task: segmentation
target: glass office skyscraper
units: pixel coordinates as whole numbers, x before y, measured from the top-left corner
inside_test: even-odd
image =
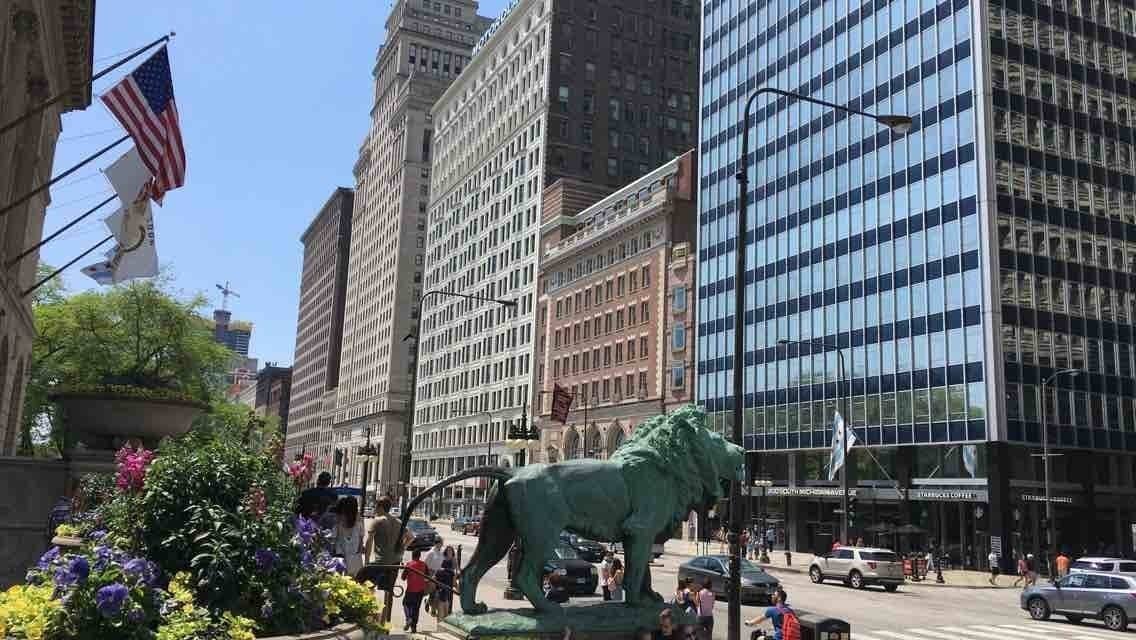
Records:
[[[1136,308],[1136,211],[1129,95],[1136,97],[1136,36],[1132,1],[985,0],[709,0],[703,4],[698,385],[699,398],[723,428],[731,418],[734,321],[745,320],[745,436],[750,471],[773,479],[767,512],[781,543],[802,551],[827,546],[839,530],[839,490],[826,471],[838,400],[859,441],[850,462],[854,537],[901,548],[940,542],[955,563],[983,566],[989,549],[1035,551],[1046,547],[1041,443],[1041,381],[1062,367],[1084,370],[1081,376],[1060,375],[1049,385],[1046,403],[1051,445],[1065,455],[1052,459],[1051,476],[1059,543],[1072,551],[1130,549],[1136,425],[1133,330]],[[766,85],[881,114],[907,114],[915,120],[910,134],[897,137],[871,120],[785,99],[758,98],[747,168],[750,181],[745,312],[733,309],[735,225],[741,111],[749,94]],[[847,405],[839,392],[837,347],[848,361]]]

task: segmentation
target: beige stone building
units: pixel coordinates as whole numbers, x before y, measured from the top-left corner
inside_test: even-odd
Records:
[[[542,260],[539,285],[536,387],[541,390],[540,401],[533,412],[541,429],[541,460],[548,461],[587,457],[606,458],[642,421],[694,400],[694,305],[696,248],[695,153],[687,152],[574,215],[546,219],[542,227]],[[552,393],[555,385],[568,389],[574,397],[566,425],[550,420]]]
[[[337,475],[354,486],[362,484],[363,461],[357,453],[368,437],[379,447],[378,461],[372,460],[367,486],[368,496],[399,492],[398,481],[410,400],[413,341],[403,339],[414,330],[418,300],[421,294],[433,132],[430,107],[467,65],[472,47],[490,21],[477,15],[477,3],[469,0],[399,0],[386,21],[387,41],[380,47],[373,71],[374,93],[370,129],[363,142],[354,169],[357,184],[352,222],[339,377],[330,429],[321,430],[318,446],[318,469],[332,470],[335,448],[347,452]]]
[[[32,108],[62,93],[64,99],[0,135],[0,207],[6,206],[50,179],[63,113],[87,107],[92,102],[89,81],[92,74],[95,0],[3,0],[0,4],[0,127],[7,125]],[[49,191],[45,191],[0,217],[0,455],[12,455],[17,448],[22,405],[35,329],[28,299],[22,293],[35,282],[38,251],[11,265],[10,260],[42,238],[45,209],[50,201]]]

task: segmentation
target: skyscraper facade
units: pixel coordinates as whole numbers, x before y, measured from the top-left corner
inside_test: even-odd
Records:
[[[508,425],[531,407],[533,375],[534,312],[541,227],[563,222],[542,220],[542,190],[563,176],[612,188],[622,186],[689,148],[695,115],[697,14],[691,1],[638,0],[615,5],[589,1],[521,0],[510,5],[475,48],[470,64],[433,108],[438,150],[433,161],[424,289],[462,292],[518,302],[516,309],[433,295],[425,305],[416,398],[411,491],[458,469],[500,461]],[[469,486],[454,488],[452,510],[480,503],[486,488],[471,480]]]
[[[851,534],[886,545],[897,528],[911,524],[942,545],[956,563],[982,566],[989,551],[1095,547],[1129,548],[1131,508],[1120,496],[1136,474],[1132,373],[1134,190],[1128,99],[1134,11],[1127,3],[831,0],[806,3],[764,0],[741,5],[714,0],[704,3],[699,264],[698,390],[701,401],[725,429],[735,400],[743,402],[749,469],[773,479],[769,510],[781,544],[807,551],[829,544],[839,531],[840,490],[828,468],[836,410],[853,426],[857,441],[849,460]],[[741,109],[752,92],[767,85],[879,114],[906,114],[915,120],[909,135],[897,136],[870,120],[787,99],[758,98],[746,168],[750,182],[744,281],[733,272]],[[1052,544],[1045,533],[1045,475],[1039,449],[1043,406],[1050,426],[1048,441],[1065,455],[1051,459],[1050,495],[1058,537]],[[733,338],[736,322],[745,330],[745,397],[732,397]],[[1085,372],[1055,377],[1042,403],[1041,382],[1065,367]],[[733,309],[734,286],[747,286],[747,309]],[[848,383],[839,382],[839,353],[846,360]]]
[[[323,410],[324,395],[338,386],[340,353],[343,334],[343,322],[354,197],[353,189],[339,187],[333,192],[301,237],[304,253],[301,276],[295,348],[289,401],[287,406],[286,459],[291,460],[297,453],[317,451],[324,417]]]
[[[434,125],[429,111],[434,102],[467,65],[471,49],[489,22],[476,14],[478,3],[467,0],[402,0],[396,3],[386,21],[386,40],[378,52],[373,72],[374,92],[370,126],[354,168],[356,180],[339,381],[330,431],[324,430],[319,447],[318,467],[331,470],[334,449],[346,451],[336,475],[355,486],[366,481],[369,495],[397,494],[400,458],[410,402],[413,343],[403,339],[413,331],[422,284]],[[362,479],[363,461],[357,450],[369,439],[380,451],[369,467],[371,478]]]

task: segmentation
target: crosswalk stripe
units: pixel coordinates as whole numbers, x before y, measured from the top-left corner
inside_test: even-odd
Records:
[[[937,640],[958,640],[956,637],[949,634],[940,632],[936,629],[917,628],[906,629],[910,633],[915,633],[920,636],[933,638]]]
[[[1047,635],[1058,634],[1063,637],[1072,634],[1077,636],[1094,640],[1115,640],[1117,634],[1106,629],[1081,626],[1056,622],[1040,622],[1032,626],[1010,625],[999,625],[998,627],[1005,630],[1033,634],[1033,638],[1039,633]]]
[[[986,640],[1005,640],[1005,636],[994,633],[990,633],[988,628],[984,628],[980,630],[973,628],[951,627],[940,627],[944,630],[952,633],[965,635],[970,637],[979,638]]]
[[[999,626],[998,629],[1001,633],[1013,638],[1021,638],[1029,640],[1037,640],[1039,631],[1044,633],[1048,630],[1037,629],[1023,630],[1010,626]]]
[[[857,632],[853,632],[851,635],[851,640],[879,640],[878,638],[865,634]]]

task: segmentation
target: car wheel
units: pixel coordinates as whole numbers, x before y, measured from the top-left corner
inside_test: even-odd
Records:
[[[1037,620],[1048,620],[1050,616],[1050,608],[1046,601],[1040,597],[1032,597],[1027,603],[1027,608],[1032,619]]]
[[[815,584],[819,584],[823,581],[823,577],[819,567],[814,566],[810,569],[809,573],[811,581]]]
[[[1066,617],[1069,622],[1075,624],[1079,624],[1083,620],[1083,616],[1080,615],[1066,614],[1065,618]]]
[[[892,593],[896,592],[898,588],[898,585],[894,584],[886,584],[885,583],[884,588],[887,592]]]
[[[1127,629],[1128,623],[1127,616],[1124,610],[1116,606],[1108,606],[1102,612],[1101,617],[1107,628],[1113,631],[1123,631]]]
[[[853,570],[849,575],[849,583],[852,588],[857,589],[863,589],[865,585],[863,577],[861,573],[857,571]]]

